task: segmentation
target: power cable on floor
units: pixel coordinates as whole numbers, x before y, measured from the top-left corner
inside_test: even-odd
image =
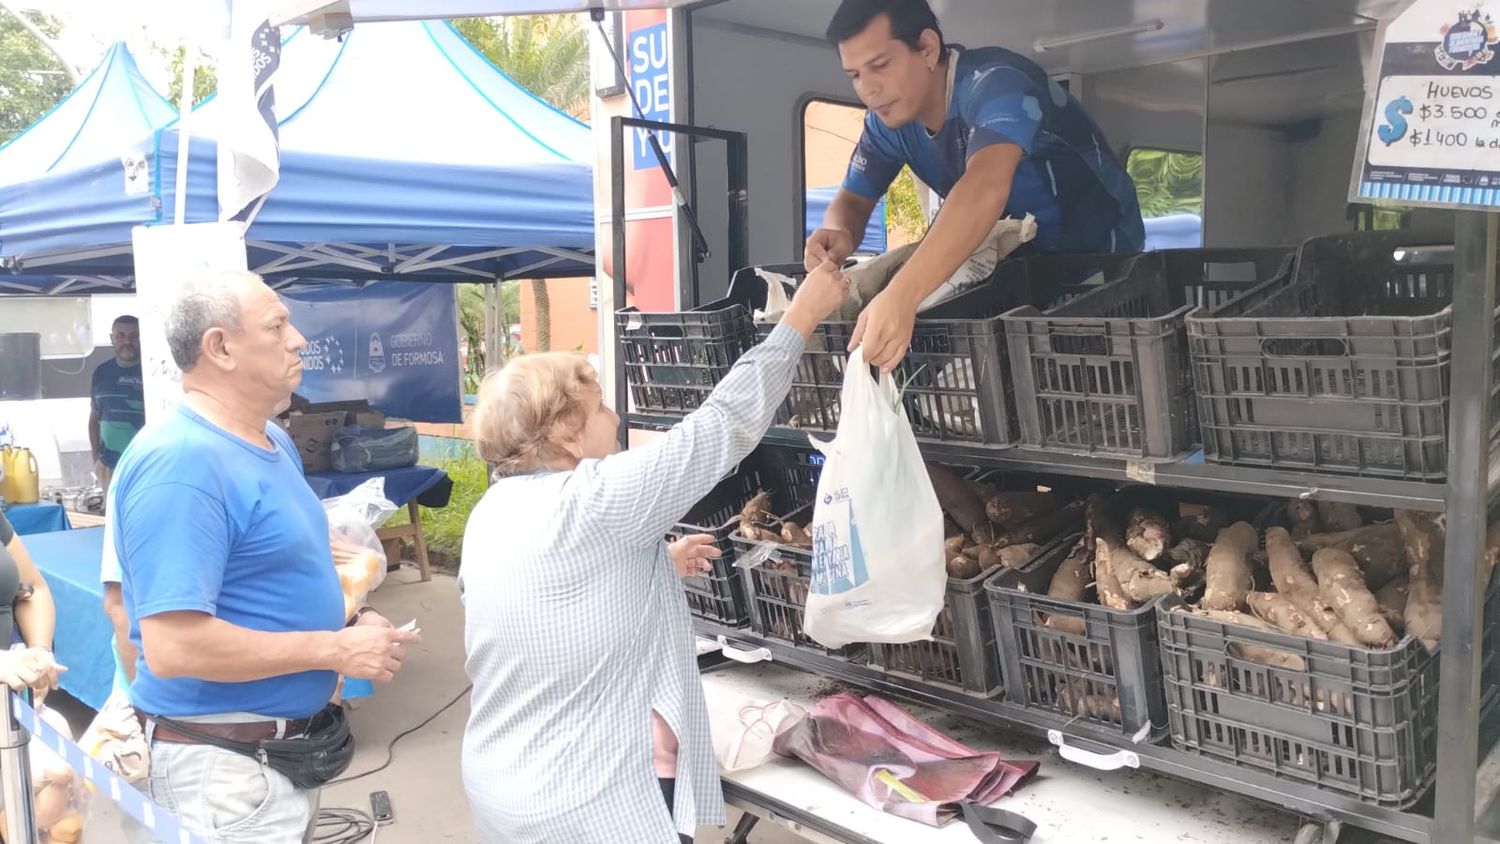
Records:
[[[422,729],[465,697],[473,688],[471,683],[463,689],[459,694],[420,723],[394,737],[387,746],[387,758],[380,766],[359,774],[338,779],[328,783],[328,787],[356,781],[383,771],[388,768],[394,762],[394,750],[397,743],[403,738]]]
[[[313,844],[357,844],[367,840],[372,844],[378,831],[378,827],[367,813],[352,809],[320,809],[315,823]]]

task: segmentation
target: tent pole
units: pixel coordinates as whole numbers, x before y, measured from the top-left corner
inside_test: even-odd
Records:
[[[187,183],[190,140],[190,125],[192,112],[195,69],[195,45],[193,39],[187,37],[184,41],[184,56],[182,76],[182,88],[179,100],[179,120],[178,125],[179,143],[176,172],[176,187],[174,215],[174,224],[184,225],[187,199]]]
[[[486,373],[491,370],[497,368],[502,358],[502,346],[500,340],[500,325],[502,321],[500,317],[500,281],[498,278],[483,285],[485,324],[483,336],[485,367]],[[471,356],[475,353],[471,350]]]

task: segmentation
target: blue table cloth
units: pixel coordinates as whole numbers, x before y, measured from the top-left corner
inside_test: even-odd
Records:
[[[366,473],[315,472],[307,474],[306,478],[309,485],[321,500],[346,494],[364,482],[377,477],[384,477],[386,498],[398,506],[404,506],[411,500],[430,508],[439,508],[447,506],[452,490],[452,481],[443,469],[418,465],[409,467]]]
[[[99,580],[103,541],[103,527],[26,535],[22,542],[45,578],[53,596],[57,619],[54,648],[57,660],[69,669],[60,678],[60,686],[75,698],[96,709],[103,705],[112,690],[115,667],[112,627],[103,609],[103,591]]]
[[[12,504],[4,509],[4,515],[18,535],[25,535],[68,530],[72,528],[63,505],[52,502],[43,502],[32,504]]]
[[[53,595],[57,617],[54,652],[59,662],[69,669],[60,677],[60,687],[95,710],[104,704],[113,688],[115,666],[113,628],[103,610],[103,589],[99,580],[103,543],[103,527],[28,535],[22,539],[27,550],[46,579]],[[344,691],[345,700],[373,695],[373,685],[363,681],[347,681]]]

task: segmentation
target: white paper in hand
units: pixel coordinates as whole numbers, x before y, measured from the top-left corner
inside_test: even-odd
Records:
[[[871,377],[860,349],[851,353],[841,393],[841,419],[833,442],[811,441],[827,457],[818,482],[813,524],[813,563],[803,631],[826,648],[840,648],[852,642],[902,643],[930,639],[934,624],[943,607],[947,578],[943,549],[942,513],[891,375],[883,374],[878,382]]]

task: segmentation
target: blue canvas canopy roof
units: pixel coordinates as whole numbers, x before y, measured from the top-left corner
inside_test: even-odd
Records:
[[[333,42],[297,29],[286,38],[275,85],[282,176],[247,230],[251,267],[269,276],[466,281],[592,274],[594,241],[592,139],[590,128],[533,96],[488,62],[444,21],[372,24]],[[176,202],[174,175],[182,138],[175,121],[105,157],[17,184],[0,185],[0,262],[12,272],[0,279],[10,290],[72,277],[69,292],[82,292],[81,279],[131,276],[130,228],[169,222]],[[190,129],[187,222],[217,220],[216,158],[222,103],[212,97],[195,109]],[[128,185],[124,167],[142,166],[145,178]]]
[[[68,95],[22,133],[0,146],[0,186],[19,182],[118,156],[123,141],[143,139],[178,116],[175,108],[143,77],[132,54],[122,42],[110,46],[98,66]]]

